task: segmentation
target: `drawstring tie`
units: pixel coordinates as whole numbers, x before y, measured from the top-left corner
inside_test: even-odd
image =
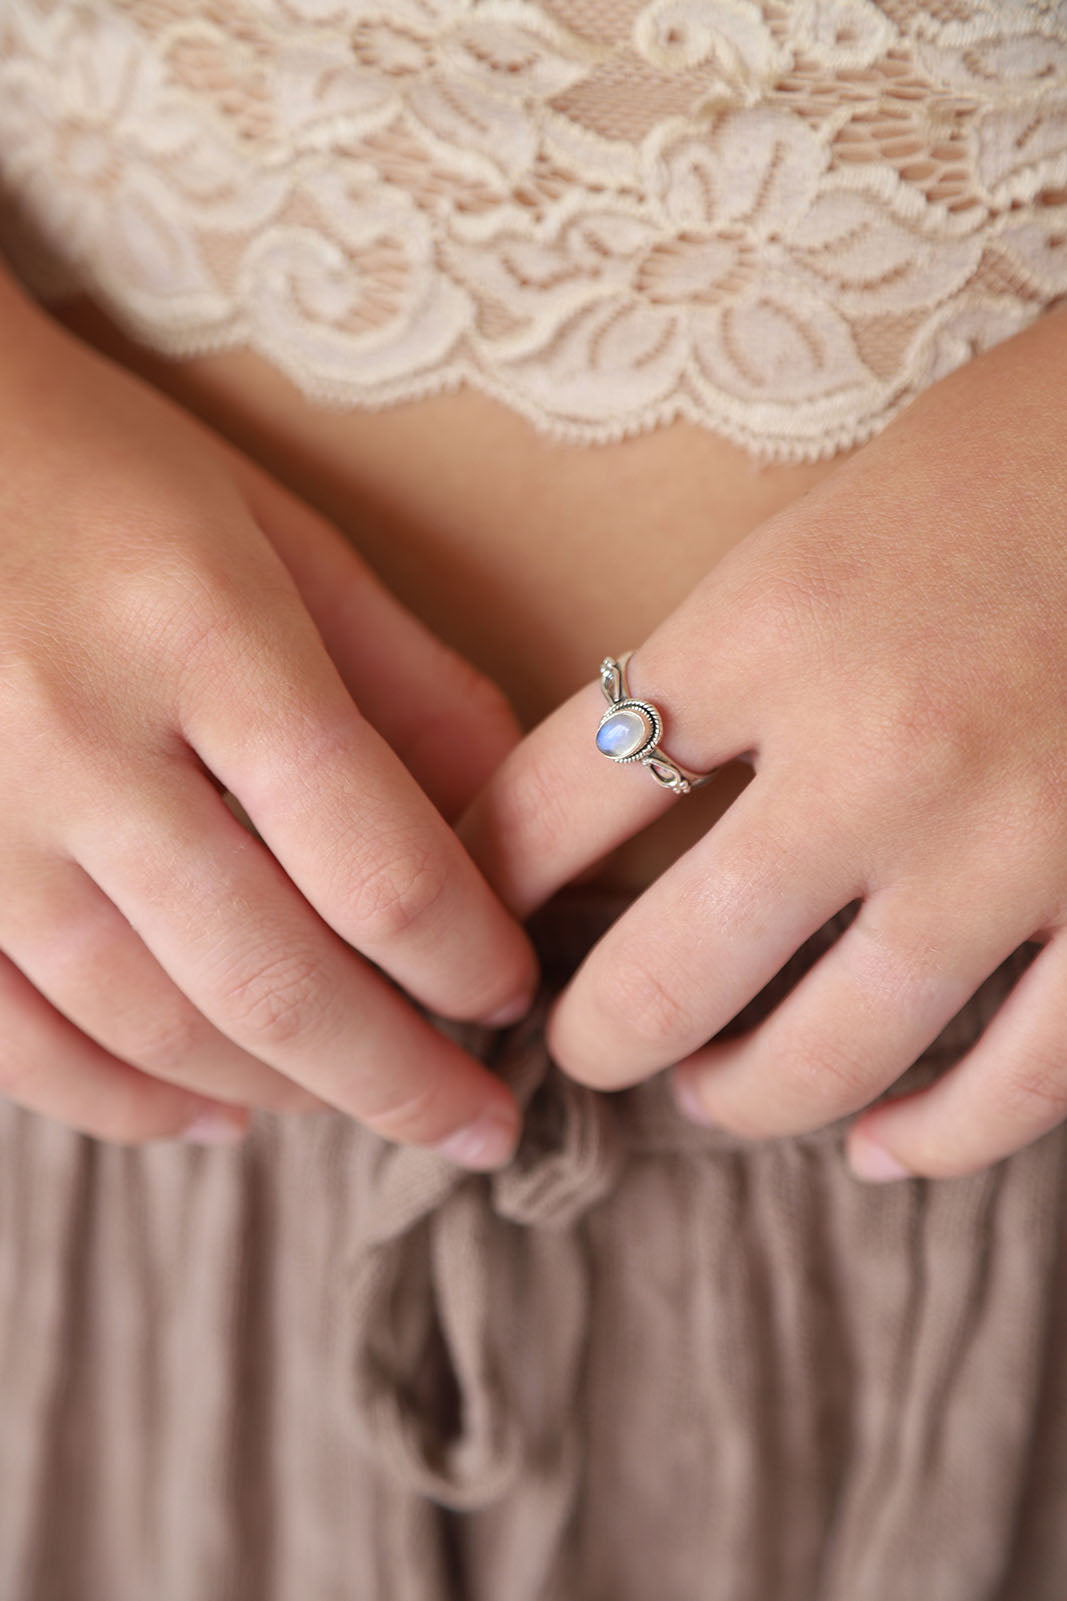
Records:
[[[624,1151],[609,1098],[569,1079],[549,1060],[542,1037],[550,996],[544,992],[528,1016],[493,1043],[477,1025],[436,1024],[480,1056],[486,1043],[498,1046],[488,1063],[512,1088],[524,1113],[522,1141],[509,1167],[492,1174],[469,1173],[433,1151],[372,1141],[349,1277],[354,1395],[359,1432],[368,1455],[395,1482],[459,1511],[485,1506],[503,1497],[519,1472],[540,1478],[563,1519],[576,1481],[579,1446],[573,1419],[588,1307],[587,1270],[573,1224],[615,1187]],[[531,1339],[552,1345],[551,1394],[539,1394],[536,1418],[524,1417],[492,1336],[491,1297],[503,1293],[503,1274],[525,1248],[528,1270],[552,1273],[552,1328],[530,1330]],[[455,1386],[458,1416],[452,1429],[442,1417],[434,1350],[444,1352]],[[508,1224],[531,1232],[520,1241]]]
[[[579,1220],[615,1188],[626,1156],[738,1148],[746,1142],[725,1130],[702,1128],[679,1116],[663,1084],[653,1079],[612,1097],[577,1084],[550,1061],[543,1038],[549,1006],[578,961],[626,900],[587,892],[560,908],[541,909],[544,984],[528,1018],[498,1035],[472,1024],[434,1022],[509,1082],[525,1114],[520,1147],[508,1167],[491,1175],[471,1174],[430,1150],[392,1145],[368,1136],[354,1255],[349,1271],[353,1332],[353,1378],[358,1424],[369,1455],[394,1480],[459,1511],[484,1506],[503,1498],[520,1468],[559,1500],[561,1517],[580,1448],[575,1425],[577,1388],[589,1307],[589,1281]],[[720,1038],[757,1024],[851,923],[859,906],[855,901],[835,915],[786,962],[777,976],[721,1031]],[[936,1079],[970,1043],[985,1020],[984,995],[1004,979],[993,974],[971,1005],[884,1094],[888,1099]],[[443,1353],[453,1379],[459,1417],[453,1429],[442,1421],[439,1357]],[[847,1117],[798,1138],[803,1143],[843,1142]],[[553,1308],[547,1326],[516,1323],[526,1302]],[[1014,953],[1009,964],[1021,972],[1037,948],[1029,945]],[[527,1286],[534,1275],[550,1287],[538,1300]],[[522,1360],[532,1341],[545,1359]]]

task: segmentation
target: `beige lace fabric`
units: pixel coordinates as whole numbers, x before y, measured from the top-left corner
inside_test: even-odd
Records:
[[[870,436],[923,387],[1031,321],[1067,292],[1067,5],[1044,0],[651,0],[86,0],[0,0],[0,247],[44,299],[87,290],[141,341],[173,356],[243,346],[262,352],[319,403],[374,407],[473,384],[567,441],[602,442],[686,416],[771,459],[814,459]]]

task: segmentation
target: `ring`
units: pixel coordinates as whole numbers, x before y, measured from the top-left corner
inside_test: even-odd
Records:
[[[610,708],[600,720],[595,737],[596,748],[611,760],[622,763],[641,761],[659,784],[677,794],[685,794],[708,781],[717,769],[701,774],[687,770],[667,756],[659,747],[663,731],[663,716],[652,703],[632,698],[628,691],[625,674],[626,665],[633,653],[629,651],[619,658],[606,657],[600,667],[600,683]]]

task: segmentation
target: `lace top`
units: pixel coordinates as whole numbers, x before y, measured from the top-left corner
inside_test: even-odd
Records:
[[[322,403],[377,406],[472,383],[566,440],[603,442],[684,415],[772,459],[814,459],[872,435],[922,387],[1032,320],[1067,291],[1067,2],[1010,0],[511,0],[0,0],[0,247],[42,299],[85,289],[140,340],[174,355],[247,345],[261,352]]]

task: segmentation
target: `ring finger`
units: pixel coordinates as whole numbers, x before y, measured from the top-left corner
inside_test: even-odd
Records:
[[[685,1057],[730,1020],[773,977],[807,937],[862,891],[853,853],[841,848],[842,831],[829,819],[815,836],[798,784],[783,772],[781,777],[759,774],[700,842],[666,870],[614,924],[591,951],[554,1008],[548,1023],[549,1044],[556,1061],[577,1079],[604,1089],[621,1088]]]
[[[279,1112],[314,1110],[326,1105],[318,1097],[240,1048],[213,1026],[178,989],[124,918],[78,865],[68,860],[54,859],[26,864],[8,887],[0,940],[15,964],[54,1008],[116,1058],[159,1078],[223,1101]],[[18,895],[19,879],[32,894]]]
[[[886,1103],[852,1125],[850,1158],[861,1177],[894,1178],[914,1174],[946,1178],[980,1171],[1029,1144],[1067,1118],[1067,1050],[1064,1043],[1064,1018],[1067,1013],[1067,936],[1061,931],[1041,949],[1018,979],[972,1048],[934,1084]],[[871,1142],[892,1161],[871,1162]]]
[[[961,917],[957,888],[928,889],[921,912],[916,910],[914,886],[892,885],[870,896],[847,929],[764,1021],[738,1038],[710,1044],[680,1063],[674,1074],[674,1089],[690,1114],[748,1137],[769,1138],[817,1129],[868,1104],[919,1058],[1013,946],[1025,938],[1026,930],[1006,931],[1002,919]]]
[[[81,865],[108,895],[183,994],[231,1041],[386,1137],[416,1144],[440,1144],[485,1117],[491,1142],[480,1148],[479,1161],[499,1161],[514,1141],[519,1116],[514,1096],[494,1073],[418,1014],[399,990],[322,922],[267,849],[232,816],[206,779],[186,768],[181,781],[154,786],[147,779],[119,828],[86,823],[75,843]]]
[[[244,1113],[207,1102],[178,1087],[150,1077],[111,1056],[54,1009],[7,956],[0,956],[0,1094],[27,1110],[49,1117],[95,1138],[123,1142],[138,1142],[187,1134],[216,1141],[239,1138],[248,1122]]]
[[[594,740],[606,704],[598,679],[579,690],[538,725],[504,759],[456,826],[460,839],[507,908],[523,919],[560,887],[661,816],[678,799],[654,781],[639,761],[624,765],[606,760]],[[661,749],[687,768],[707,773],[738,757],[751,757],[755,744],[752,708],[755,699],[750,683],[729,682],[725,668],[715,674],[672,666],[646,642],[627,664],[628,691],[639,700],[652,693],[664,725]],[[719,780],[684,800],[687,807],[715,804],[735,785],[735,775],[723,773],[723,788],[715,795]]]

